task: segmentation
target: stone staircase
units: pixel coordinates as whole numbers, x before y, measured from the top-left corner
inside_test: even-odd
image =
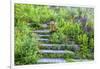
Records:
[[[63,58],[65,54],[69,54],[74,55],[75,54],[73,50],[70,49],[77,49],[78,47],[78,45],[74,44],[75,45],[69,44],[70,45],[60,44],[56,44],[58,43],[53,44],[50,42],[49,37],[51,36],[50,31],[48,28],[48,24],[42,24],[41,27],[42,25],[43,29],[41,29],[33,31],[35,33],[37,33],[40,38],[38,39],[37,40],[42,44],[39,45],[40,51],[38,52],[44,56],[37,61],[39,63],[63,63],[68,62]],[[55,57],[57,56],[53,57],[54,56],[50,57],[45,55],[61,55],[61,57]]]

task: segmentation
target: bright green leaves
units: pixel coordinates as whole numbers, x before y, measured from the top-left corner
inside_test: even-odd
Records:
[[[83,45],[88,45],[88,36],[85,34],[83,34]]]
[[[78,40],[79,44],[82,44],[87,45],[88,44],[87,41],[88,43],[88,38],[87,34],[82,34],[78,36]]]
[[[38,46],[38,41],[36,40],[36,38],[39,38],[35,34],[33,35],[30,34],[29,32],[27,32],[27,30],[23,32],[23,31],[22,32],[16,32],[16,39],[15,39],[15,62],[17,62],[15,64],[19,65],[19,64],[29,64],[29,63],[36,63],[37,59],[38,59],[38,56],[39,54],[37,54],[38,53],[38,47],[37,47]],[[19,31],[16,29],[16,31]],[[28,28],[27,28],[28,29]]]
[[[94,49],[94,40],[95,39],[91,38],[89,44],[90,48],[93,49]]]
[[[88,43],[88,38],[87,34],[82,34],[78,36],[78,41],[80,45],[80,52],[81,58],[85,58],[86,60],[88,53],[89,55],[89,51],[88,46],[89,46]]]
[[[81,34],[77,37],[78,41],[77,41],[80,45],[80,49],[79,53],[81,58],[88,59],[93,59],[93,53],[94,49],[93,51],[94,47],[94,39],[89,37],[88,35],[84,33],[85,34]]]
[[[50,38],[52,43],[63,43],[65,38],[65,35],[61,32],[55,32],[57,33],[53,33],[51,37],[52,38]]]
[[[33,15],[33,13],[32,13],[34,10],[32,6],[32,5],[19,4],[15,4],[15,63],[16,65],[20,65],[29,64],[36,63],[38,58],[39,58],[39,54],[37,54],[38,52],[38,41],[35,39],[39,37],[35,36],[37,35],[33,33],[32,35],[31,31],[32,33],[31,27],[30,27],[26,24],[31,21],[32,21]]]
[[[73,41],[80,46],[79,47],[80,50],[76,52],[78,53],[74,52],[80,57],[77,58],[88,59],[93,59],[94,53],[94,39],[93,16],[93,11],[91,11],[91,8],[86,8],[64,7],[47,6],[43,6],[28,4],[15,4],[15,12],[14,10],[15,16],[15,63],[16,65],[25,64],[32,64],[37,62],[37,59],[41,57],[40,53],[39,55],[38,53],[39,49],[38,48],[39,42],[35,39],[39,38],[36,33],[32,33],[33,30],[39,30],[41,26],[39,26],[43,23],[46,23],[52,19],[56,22],[57,31],[51,34],[50,41],[53,43],[60,43],[67,44],[68,41]],[[86,15],[88,19],[87,23],[86,24],[86,31],[82,29],[81,25],[82,25],[79,21],[79,16],[83,15],[81,16]],[[74,56],[69,55],[64,55],[65,59],[67,60],[71,58],[76,57]],[[58,55],[52,55],[51,53],[50,57],[54,56],[56,57]],[[28,26],[29,23],[32,26]],[[46,55],[47,56],[49,57],[50,56]],[[63,57],[60,55],[59,55],[59,56]],[[77,18],[76,20],[74,19]]]

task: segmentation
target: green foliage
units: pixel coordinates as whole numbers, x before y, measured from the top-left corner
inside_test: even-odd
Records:
[[[39,37],[35,36],[37,35],[33,33],[32,35],[31,30],[32,32],[31,28],[26,24],[30,21],[31,21],[32,18],[31,15],[32,12],[31,11],[32,5],[17,4],[15,6],[15,64],[18,65],[29,64],[36,63],[38,58],[39,58],[39,54],[37,54],[38,52],[38,41],[35,39]]]
[[[15,23],[15,64],[17,65],[30,64],[37,63],[37,60],[41,57],[63,57],[67,60],[71,59],[77,56],[74,56],[76,55],[79,57],[77,58],[88,59],[93,59],[94,53],[94,35],[93,24],[93,20],[94,16],[93,15],[93,9],[86,8],[82,8],[66,7],[57,7],[47,6],[43,6],[28,4],[15,4]],[[38,48],[39,42],[35,39],[39,38],[36,33],[31,33],[33,30],[40,29],[42,23],[45,23],[51,20],[52,19],[56,22],[57,30],[56,32],[52,33],[50,39],[51,43],[62,43],[66,45],[68,42],[69,41],[75,41],[75,43],[79,45],[79,50],[76,52],[75,53],[75,55],[73,55],[67,54],[68,55],[63,54],[57,55],[59,54],[38,54],[39,50]],[[82,16],[85,15],[88,17],[88,20],[86,24],[86,28],[87,30],[85,32],[81,26],[83,24],[79,23],[81,22],[75,21],[75,17],[80,16]],[[28,23],[32,23],[32,26],[28,26]],[[65,50],[67,49],[71,50],[70,48],[66,48]]]
[[[15,37],[16,38],[15,41],[15,62],[17,63],[14,63],[18,65],[19,64],[23,64],[36,63],[36,61],[39,57],[37,56],[40,55],[36,53],[38,53],[38,46],[37,48],[38,44],[38,41],[35,39],[38,38],[35,34],[33,35],[31,34],[29,28],[27,26],[23,25],[24,26],[20,26],[23,28],[18,27],[16,28]]]
[[[60,43],[64,42],[65,35],[64,34],[60,32],[55,32],[57,33],[53,33],[51,37],[52,38],[50,38],[52,43]]]
[[[94,48],[94,42],[93,42],[93,38],[90,39],[90,40],[89,40],[89,38],[87,34],[82,34],[78,36],[78,41],[80,45],[80,53],[79,53],[81,57],[80,57],[85,59],[88,58],[88,59],[92,59],[93,58],[93,51],[91,51]],[[90,41],[90,42],[89,41]],[[90,44],[91,43],[91,44]],[[91,52],[90,51],[91,51]]]
[[[89,44],[91,49],[94,49],[94,40],[95,39],[91,38]]]
[[[72,39],[70,38],[75,39],[76,39],[76,36],[79,35],[82,31],[81,26],[80,28],[80,24],[67,22],[63,21],[62,21],[58,23],[58,27],[56,28],[58,28],[57,32],[53,33],[51,38],[53,42],[59,42],[57,43],[61,42],[65,42],[66,44],[66,41]]]

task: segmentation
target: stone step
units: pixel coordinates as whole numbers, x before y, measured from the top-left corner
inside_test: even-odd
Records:
[[[40,44],[40,47],[39,45],[40,49],[44,49],[55,50],[65,50],[68,49],[66,50],[76,51],[80,49],[79,45],[75,44],[76,45],[70,44],[65,45],[67,44]]]
[[[46,24],[41,24],[41,27],[46,28],[49,26]]]
[[[69,46],[67,47],[75,46],[79,46],[76,44],[72,45],[74,44],[40,44],[40,46],[45,46],[43,47],[47,46],[45,47],[57,46]]]
[[[48,42],[50,40],[46,38],[41,38],[36,40],[43,42]]]
[[[62,58],[42,58],[37,61],[39,63],[66,63],[66,61]]]
[[[40,44],[40,46],[46,47],[57,46],[65,46],[65,44]]]
[[[49,37],[51,35],[47,34],[38,34],[39,37]]]
[[[45,23],[43,24],[39,24],[41,23],[37,24],[39,23],[27,23],[27,25],[32,27],[37,26],[40,28],[38,29],[48,29],[49,27],[49,25]]]
[[[44,53],[46,53],[59,54],[68,54],[66,53],[74,54],[74,52],[66,50],[41,50],[38,52],[46,54]]]
[[[36,30],[32,32],[39,33],[49,33],[51,31],[49,30],[45,30],[47,29],[43,30]]]

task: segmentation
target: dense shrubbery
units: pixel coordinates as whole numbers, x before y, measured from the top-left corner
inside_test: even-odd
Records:
[[[30,13],[32,9],[31,9],[31,5],[22,5],[19,4],[15,5],[15,63],[16,65],[23,64],[29,64],[36,63],[38,58],[39,58],[39,54],[37,54],[38,52],[38,41],[35,39],[38,38],[34,32],[32,35],[31,31],[32,32],[31,28],[27,25],[28,21],[30,21],[32,19],[31,14],[29,16],[29,11]],[[30,7],[30,8],[26,8],[26,7]]]
[[[38,44],[39,42],[35,39],[39,37],[34,33],[31,33],[34,28],[34,30],[40,27],[38,27],[39,24],[47,22],[51,20],[52,19],[54,19],[56,23],[57,27],[57,31],[52,34],[50,39],[52,43],[64,43],[66,44],[69,40],[74,41],[80,46],[80,50],[79,50],[75,53],[77,54],[79,58],[86,59],[93,59],[94,49],[94,38],[93,21],[93,9],[85,8],[74,8],[68,7],[70,8],[65,7],[61,7],[47,6],[42,6],[34,5],[34,6],[30,4],[15,4],[15,64],[29,64],[36,63],[38,58],[40,57],[40,54],[36,54],[38,53]],[[77,21],[79,20],[74,18],[77,16],[81,16],[86,15],[88,19],[88,20],[85,26],[85,29],[83,29],[81,22]],[[35,23],[35,26],[32,27],[28,26],[28,23]],[[69,60],[67,59],[72,57],[65,56],[66,60]],[[53,55],[49,55],[50,57],[55,56]]]
[[[15,60],[16,64],[23,64],[36,63],[36,61],[39,57],[37,56],[40,55],[36,53],[38,53],[38,47],[37,49],[38,44],[38,40],[37,42],[35,38],[31,38],[33,37],[36,37],[35,33],[32,37],[32,35],[28,33],[27,35],[26,32],[16,32],[16,38],[15,41],[16,39],[15,45],[16,43],[15,48]],[[17,31],[19,30],[17,29],[16,29]]]
[[[56,19],[57,24],[57,28],[58,30],[54,33],[53,33],[51,38],[51,42],[58,42],[59,44],[59,42],[67,44],[65,43],[68,43],[68,41],[73,41],[74,39],[75,43],[76,43],[80,45],[80,50],[75,54],[77,54],[79,58],[84,59],[93,59],[94,45],[94,37],[93,24],[93,20],[90,19],[93,19],[93,12],[92,15],[89,15],[89,13],[87,13],[88,20],[84,28],[83,27],[82,23],[81,22],[77,22],[77,20],[75,23],[74,19],[69,19],[74,17],[71,15],[73,14],[70,14],[66,13],[70,16],[68,18],[68,15],[65,19],[65,17],[61,17],[64,15],[62,14],[60,19],[58,20]],[[83,12],[87,12],[86,11],[85,7],[83,11],[80,9],[80,12],[78,9],[77,13],[80,13],[81,10],[81,13],[84,13],[81,15],[87,15]],[[70,20],[67,20],[68,19]]]

